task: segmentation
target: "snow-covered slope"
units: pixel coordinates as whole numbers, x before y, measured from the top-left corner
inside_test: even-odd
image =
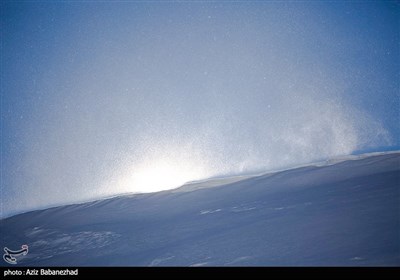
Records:
[[[319,166],[307,166],[275,173],[249,177],[239,177],[192,183],[175,190],[154,193],[124,196],[88,203],[64,206],[21,214],[1,220],[1,247],[20,248],[23,243],[29,245],[29,254],[18,259],[18,265],[41,266],[86,265],[105,266],[207,266],[221,265],[236,266],[257,265],[266,266],[287,265],[291,266],[310,265],[400,265],[400,152],[368,155]],[[7,265],[3,260],[1,266]]]

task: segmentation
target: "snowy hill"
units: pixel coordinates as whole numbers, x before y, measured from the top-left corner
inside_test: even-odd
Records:
[[[82,204],[63,206],[21,214],[1,220],[1,247],[20,249],[22,244],[29,245],[29,254],[18,259],[18,265],[25,266],[222,266],[296,266],[343,265],[347,266],[382,265],[400,266],[400,152],[353,157],[324,165],[306,166],[284,171],[255,176],[229,178],[190,183],[178,189],[163,192],[123,196]],[[1,260],[1,266],[9,265]]]

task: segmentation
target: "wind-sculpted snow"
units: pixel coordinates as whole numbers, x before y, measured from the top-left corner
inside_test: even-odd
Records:
[[[20,248],[23,243],[29,245],[29,254],[18,259],[18,266],[55,266],[68,265],[87,266],[236,266],[259,265],[263,266],[336,265],[354,266],[379,265],[400,266],[400,194],[400,152],[386,154],[370,155],[317,166],[306,166],[280,172],[250,177],[223,179],[193,183],[175,190],[153,193],[122,196],[88,203],[64,206],[25,213],[1,220],[1,247]]]

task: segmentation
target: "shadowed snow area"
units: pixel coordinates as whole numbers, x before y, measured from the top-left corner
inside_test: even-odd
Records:
[[[256,176],[229,178],[190,183],[178,189],[154,193],[130,195],[81,204],[64,206],[26,213],[1,220],[1,247],[18,248],[23,244],[29,244],[29,254],[18,259],[18,266],[89,266],[246,266],[250,265],[265,266],[337,265],[354,266],[379,265],[400,266],[400,260],[400,171],[400,152],[391,153],[363,156]]]

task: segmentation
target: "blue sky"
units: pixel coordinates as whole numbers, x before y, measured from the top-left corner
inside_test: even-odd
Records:
[[[257,1],[235,2],[172,2],[100,2],[38,1],[32,2],[2,1],[1,6],[1,75],[2,215],[18,211],[86,200],[126,192],[151,191],[174,187],[187,181],[217,176],[249,173],[283,168],[358,151],[394,149],[400,145],[399,86],[399,4],[395,2],[269,2]]]

